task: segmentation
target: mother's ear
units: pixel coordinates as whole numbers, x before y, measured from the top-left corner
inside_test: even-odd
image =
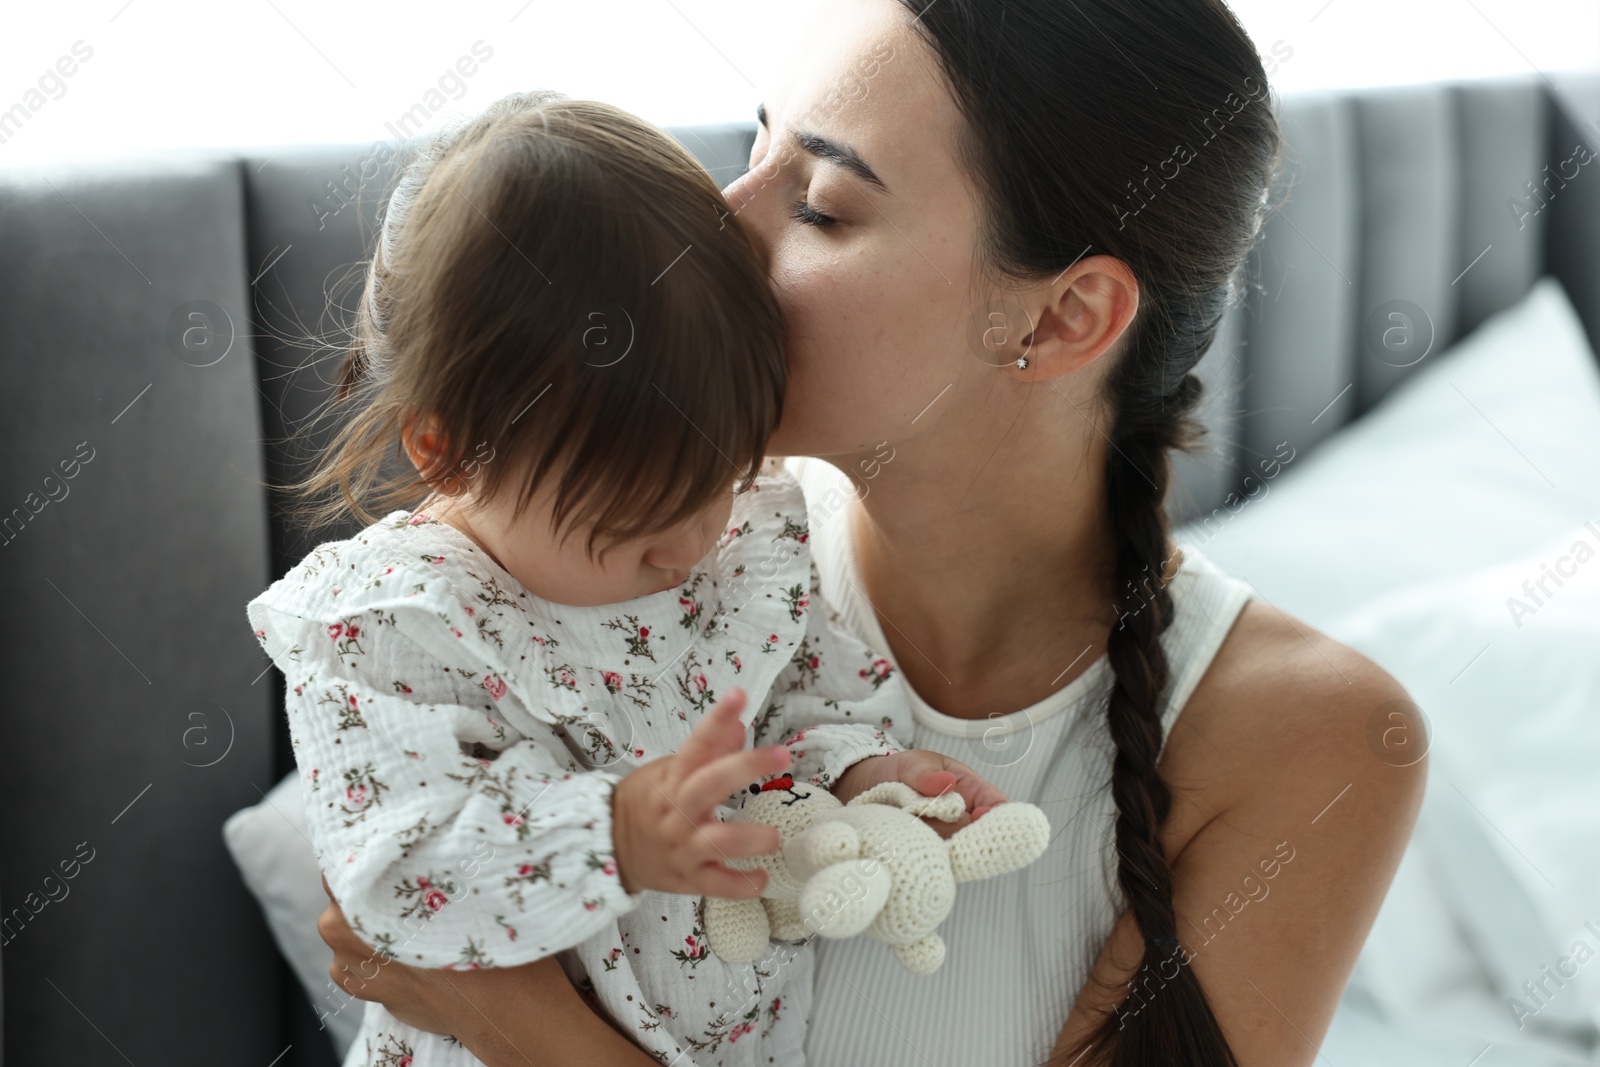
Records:
[[[1027,310],[1034,325],[1032,331],[1019,342],[1019,354],[1027,363],[1010,371],[1024,381],[1043,381],[1088,367],[1108,352],[1120,351],[1119,342],[1134,319],[1139,305],[1139,285],[1131,269],[1121,259],[1108,255],[1096,255],[1079,260],[1053,280],[1015,296]]]

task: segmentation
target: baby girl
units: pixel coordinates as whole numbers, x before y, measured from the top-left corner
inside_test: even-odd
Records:
[[[909,750],[910,716],[888,662],[830,623],[809,553],[806,504],[795,480],[763,456],[786,386],[781,317],[758,258],[707,172],[664,132],[604,104],[516,93],[417,150],[389,200],[332,406],[341,423],[313,473],[293,487],[314,526],[353,514],[367,527],[351,539],[324,543],[247,607],[256,636],[288,679],[287,714],[313,838],[328,886],[354,930],[384,959],[432,969],[513,966],[552,956],[622,1032],[665,1065],[800,1065],[812,974],[808,946],[777,945],[753,965],[729,965],[707,950],[701,897],[757,897],[767,876],[732,862],[778,848],[776,829],[722,821],[734,795],[780,772],[850,795],[890,778],[932,794],[955,784],[941,757]],[[371,1003],[346,1064],[477,1064],[463,1043],[409,1027]]]

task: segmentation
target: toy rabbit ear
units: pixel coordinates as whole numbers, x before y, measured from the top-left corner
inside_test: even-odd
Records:
[[[993,877],[1028,866],[1047,850],[1051,836],[1050,825],[1042,809],[1029,803],[1007,802],[992,808],[979,819],[958,831],[947,840],[952,872],[957,883]]]
[[[847,806],[872,803],[888,805],[904,809],[909,807],[921,799],[920,795],[907,784],[897,781],[890,781],[877,784],[859,794],[848,801]]]
[[[900,808],[919,817],[930,817],[949,822],[958,820],[966,809],[964,796],[954,791],[930,797],[919,793],[906,783],[897,780],[878,784],[851,799],[849,805],[872,803],[883,804]]]

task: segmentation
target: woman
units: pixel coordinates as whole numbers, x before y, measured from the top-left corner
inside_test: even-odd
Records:
[[[808,1054],[822,1067],[851,1063],[1310,1065],[1404,848],[1420,805],[1426,762],[1394,768],[1367,746],[1368,724],[1406,693],[1370,661],[1277,611],[1196,554],[1178,554],[1164,522],[1169,450],[1196,444],[1197,362],[1213,339],[1235,276],[1267,215],[1281,146],[1260,57],[1221,0],[933,0],[839,0],[825,8],[764,105],[749,172],[726,191],[765,255],[788,322],[792,379],[775,453],[823,458],[855,478],[854,499],[829,491],[838,473],[812,459],[797,463],[813,501],[813,533],[826,591],[848,620],[890,650],[917,706],[917,744],[1046,809],[1060,836],[1039,864],[1013,877],[965,888],[944,928],[951,956],[932,979],[898,972],[869,940],[821,943]],[[466,974],[387,968],[354,992],[428,1028],[455,1034],[488,1063],[650,1063],[590,1011],[552,960],[522,968]],[[330,907],[322,932],[352,969],[369,954]]]

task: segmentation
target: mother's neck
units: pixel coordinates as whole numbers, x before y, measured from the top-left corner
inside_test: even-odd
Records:
[[[993,412],[965,411],[935,432],[902,447],[847,516],[865,593],[878,615],[896,660],[917,694],[942,713],[973,718],[1021,710],[1075,679],[1101,654],[1114,619],[1111,538],[1105,493],[1106,419],[1090,417],[1047,383],[1034,383],[1040,392],[1002,422]]]

